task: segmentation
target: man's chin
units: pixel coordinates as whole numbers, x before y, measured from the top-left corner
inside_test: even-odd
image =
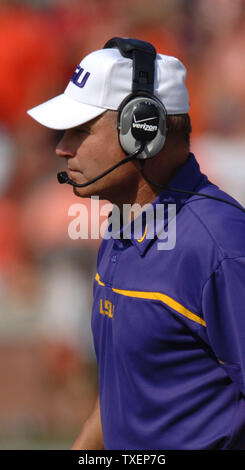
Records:
[[[93,196],[101,196],[95,192],[97,191],[93,191],[92,188],[88,187],[82,188],[78,188],[73,186],[73,191],[76,196],[83,198],[89,198]]]

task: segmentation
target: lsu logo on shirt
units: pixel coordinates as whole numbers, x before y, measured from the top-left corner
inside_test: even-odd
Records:
[[[114,304],[110,301],[109,300],[100,298],[100,314],[105,315],[106,315],[110,318],[113,318],[114,316]]]
[[[85,72],[83,68],[79,65],[78,65],[75,70],[70,80],[71,81],[77,86],[82,89],[85,85],[90,75],[90,73],[89,72]]]

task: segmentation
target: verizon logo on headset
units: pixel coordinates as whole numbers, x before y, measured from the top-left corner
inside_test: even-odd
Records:
[[[153,125],[149,122],[158,119],[155,117],[147,118],[137,121],[134,114],[133,119],[134,117],[134,121],[132,124],[133,127],[136,128],[143,129],[143,130],[152,132],[157,130],[158,129],[157,125]],[[148,121],[147,123],[145,122]]]
[[[79,65],[78,65],[75,70],[70,80],[71,81],[77,86],[82,89],[85,85],[90,75],[90,73],[89,72],[85,72],[83,68]]]
[[[159,114],[157,109],[155,105],[150,102],[146,100],[143,100],[136,104],[133,113],[131,127],[131,131],[133,136],[138,140],[148,141],[154,139],[157,134],[158,130],[159,122]]]

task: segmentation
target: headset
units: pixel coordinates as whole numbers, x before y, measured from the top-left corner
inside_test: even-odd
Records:
[[[144,170],[145,162],[159,153],[164,146],[166,140],[167,126],[167,111],[163,104],[154,94],[155,63],[156,55],[156,51],[153,45],[145,41],[129,38],[114,37],[105,43],[104,48],[118,48],[122,56],[133,60],[132,92],[123,100],[118,109],[118,136],[121,147],[127,156],[116,164],[98,176],[83,184],[78,184],[72,181],[68,176],[66,172],[58,172],[57,177],[60,184],[66,183],[76,187],[85,187],[95,182],[123,164],[136,159],[139,161],[140,170],[145,180],[158,188],[176,192],[199,196],[216,200],[231,205],[245,213],[245,208],[230,201],[203,193],[184,190],[179,188],[172,188],[155,183],[146,176]]]
[[[122,56],[133,60],[132,93],[125,98],[118,109],[118,131],[119,141],[123,150],[127,155],[134,153],[136,149],[143,144],[143,151],[138,154],[136,158],[141,159],[146,159],[151,158],[161,151],[164,145],[166,138],[166,134],[167,128],[166,123],[167,113],[163,104],[154,95],[154,84],[156,51],[153,45],[147,42],[135,39],[124,39],[116,37],[110,40],[105,44],[104,48],[118,48]]]

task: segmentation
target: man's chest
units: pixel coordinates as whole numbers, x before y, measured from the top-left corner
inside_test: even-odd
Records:
[[[193,288],[193,282],[187,283],[188,269],[184,272],[183,264],[176,253],[160,253],[153,249],[148,250],[147,256],[142,257],[135,253],[135,248],[129,243],[118,243],[109,245],[99,263],[94,283],[94,299],[92,317],[92,324],[96,351],[101,357],[101,351],[105,354],[110,354],[108,346],[119,354],[133,355],[140,351],[150,355],[154,354],[160,351],[176,351],[176,344],[181,340],[183,349],[191,351],[194,343],[193,331],[197,331],[200,327],[204,328],[205,323],[199,313],[198,296]]]

